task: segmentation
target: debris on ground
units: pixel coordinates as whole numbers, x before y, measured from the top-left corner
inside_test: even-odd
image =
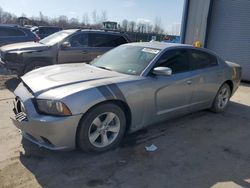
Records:
[[[156,146],[153,144],[150,145],[152,146],[147,146],[145,147],[146,151],[153,152],[157,150],[158,149],[157,146]]]
[[[119,160],[118,164],[120,165],[118,166],[122,166],[126,165],[127,161],[125,160]]]

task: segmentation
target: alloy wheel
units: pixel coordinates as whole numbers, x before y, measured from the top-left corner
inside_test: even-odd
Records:
[[[107,146],[114,142],[114,141],[118,135],[120,130],[120,120],[118,116],[115,113],[111,112],[106,112],[99,115],[94,119],[89,128],[88,135],[89,140],[92,145],[99,148],[102,148]]]
[[[229,100],[230,94],[229,90],[225,87],[221,89],[218,95],[218,107],[221,109],[225,108]]]

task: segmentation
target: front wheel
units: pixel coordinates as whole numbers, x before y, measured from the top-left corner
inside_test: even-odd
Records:
[[[107,104],[102,104],[95,107],[86,114],[83,118],[79,125],[79,128],[77,134],[77,143],[79,147],[83,150],[87,152],[101,152],[109,150],[114,148],[118,146],[122,139],[124,135],[126,127],[126,120],[125,115],[122,109],[118,106],[114,104],[110,103],[105,103]]]
[[[221,112],[227,107],[229,100],[231,96],[231,90],[228,84],[226,83],[224,83],[219,90],[214,100],[211,110],[214,112]]]

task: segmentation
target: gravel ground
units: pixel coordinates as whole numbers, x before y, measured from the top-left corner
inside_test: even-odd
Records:
[[[116,150],[97,155],[89,155],[77,150],[68,152],[60,152],[50,151],[39,147],[27,141],[22,139],[19,132],[12,123],[9,117],[13,115],[12,110],[12,101],[14,96],[8,89],[0,89],[0,187],[105,187],[112,187],[131,188],[135,187],[194,188],[199,188],[208,187],[217,188],[250,187],[250,85],[243,84],[232,99],[228,108],[224,113],[218,114],[212,113],[208,111],[202,111],[155,125],[126,137],[121,147],[117,148]],[[144,147],[152,144],[156,145],[159,148],[154,152],[146,152]],[[13,77],[10,77],[12,81],[12,90],[14,86]]]

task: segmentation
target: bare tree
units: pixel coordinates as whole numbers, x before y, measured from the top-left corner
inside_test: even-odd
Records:
[[[128,29],[128,20],[124,19],[122,22],[122,27],[124,31],[127,31]]]
[[[130,21],[128,24],[128,30],[132,32],[134,32],[136,25],[137,24],[133,21]]]
[[[152,33],[153,31],[153,25],[149,23],[147,23],[146,26],[146,33]]]
[[[69,27],[68,26],[68,17],[64,15],[60,15],[62,16],[59,16],[58,21],[58,26],[62,27],[63,28]]]
[[[3,16],[4,12],[2,8],[0,6],[0,23],[3,23]]]
[[[85,13],[83,16],[82,21],[83,25],[89,25],[89,20],[88,13]]]
[[[4,11],[0,6],[0,23],[5,24],[13,24],[17,23],[17,17],[14,15]]]
[[[157,34],[160,34],[164,32],[163,27],[162,29],[161,18],[157,17],[155,19],[154,27],[153,31]]]
[[[81,23],[77,18],[73,18],[69,19],[66,15],[62,15],[57,17],[51,18],[46,16],[41,12],[40,11],[39,16],[35,17],[29,17],[27,23],[33,24],[37,23],[39,25],[43,24],[57,26],[64,28],[75,27],[84,26],[88,26],[97,29],[99,29],[103,27],[101,22],[106,21],[107,19],[107,15],[106,11],[102,11],[99,15],[95,9],[92,13],[92,20],[89,19],[89,14],[84,12]],[[139,35],[143,35],[146,33],[163,34],[164,30],[161,23],[161,18],[157,17],[156,16],[154,24],[149,23],[151,22],[141,20],[137,25],[135,21],[129,21],[126,19],[122,20],[121,25],[121,26],[117,27],[122,29],[126,32],[139,32]],[[5,12],[0,6],[0,23],[6,24],[19,24],[18,19],[15,15]],[[176,25],[175,34],[179,30]],[[23,17],[26,17],[26,14],[22,14]],[[26,24],[26,20],[25,23],[23,24]]]
[[[79,20],[76,18],[71,18],[69,21],[69,26],[73,28],[76,27],[77,27],[81,24],[79,24]]]
[[[41,11],[39,13],[40,21],[44,21],[44,16]]]
[[[93,21],[94,24],[98,24],[98,19],[99,21],[98,15],[96,10],[95,9],[92,13],[92,17]]]
[[[108,17],[107,19],[107,15],[106,11],[102,11],[101,14],[99,22],[102,22],[107,21]]]

